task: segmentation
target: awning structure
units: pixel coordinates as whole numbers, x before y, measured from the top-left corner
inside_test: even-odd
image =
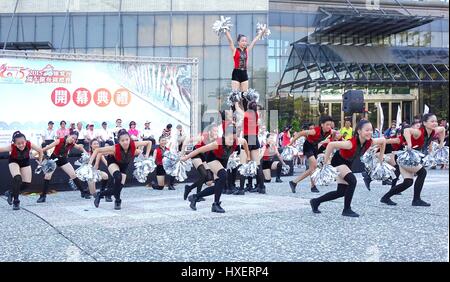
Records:
[[[310,87],[339,85],[343,86],[362,85],[382,85],[389,86],[400,85],[435,84],[447,84],[449,77],[449,49],[441,48],[405,47],[377,47],[330,45],[312,44],[297,42],[293,46],[288,62],[277,91],[301,91]]]
[[[360,45],[369,44],[375,39],[382,38],[432,22],[437,17],[427,16],[418,16],[405,13],[395,10],[378,9],[346,8],[320,7],[318,11],[322,12],[315,18],[315,31],[310,35],[296,42],[303,42],[327,44],[344,44],[349,45],[362,44]]]
[[[49,50],[53,49],[53,46],[51,42],[45,41],[47,42],[8,42],[7,41],[6,46],[4,42],[0,42],[0,49],[3,49],[5,46],[5,50]]]

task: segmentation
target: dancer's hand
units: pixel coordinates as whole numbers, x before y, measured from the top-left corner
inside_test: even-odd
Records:
[[[187,155],[185,155],[181,157],[180,160],[185,162],[186,161],[189,159]]]

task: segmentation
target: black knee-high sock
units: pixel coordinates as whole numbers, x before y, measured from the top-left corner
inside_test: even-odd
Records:
[[[391,189],[393,189],[396,185],[400,175],[400,169],[398,164],[397,164],[393,167],[395,167],[395,172],[396,178],[392,180]]]
[[[113,175],[114,179],[114,187],[113,194],[116,202],[121,202],[120,195],[121,195],[121,191],[123,187],[122,182],[122,176],[120,171],[115,171]]]
[[[253,177],[247,177],[247,181],[249,189],[252,189],[253,187]]]
[[[101,181],[101,191],[104,191],[105,190],[108,183],[108,179],[105,179]]]
[[[11,190],[14,201],[14,202],[18,202],[19,200],[20,189],[22,185],[22,179],[21,175],[15,175],[13,179],[13,185]]]
[[[214,191],[214,202],[217,203],[221,200],[220,199],[223,189],[225,189],[226,185],[226,180],[227,174],[225,170],[226,169],[221,169],[217,174],[218,178],[216,181]]]
[[[21,189],[20,187],[20,192],[23,192],[27,190],[31,185],[31,183],[27,182],[22,182]]]
[[[399,184],[393,188],[388,191],[383,197],[384,198],[389,198],[395,195],[404,191],[413,185],[413,179],[409,178],[405,178],[407,179],[404,179],[403,183]]]
[[[204,189],[200,192],[196,194],[197,198],[199,198],[209,196],[214,194],[215,190],[215,185],[208,187]]]
[[[280,178],[281,177],[282,167],[282,163],[280,162],[279,161],[277,165],[276,172],[277,178]]]
[[[338,198],[342,197],[345,195],[345,191],[347,187],[347,185],[345,184],[339,184],[337,185],[337,189],[336,191],[332,191],[325,194],[318,198],[316,198],[317,203],[319,203],[319,204],[323,202],[334,200]]]
[[[45,196],[48,192],[49,188],[49,184],[50,180],[48,180],[44,179],[43,189],[41,193],[41,195]]]
[[[196,187],[197,189],[197,193],[199,193],[203,184],[206,180],[207,175],[207,171],[204,166],[202,163],[197,169],[199,175],[196,181],[191,185],[187,185],[190,191]]]
[[[420,200],[421,198],[420,196],[424,183],[427,173],[427,171],[423,167],[416,173],[417,175],[417,177],[414,184],[414,200]]]
[[[263,166],[259,165],[257,171],[257,183],[258,187],[262,189],[263,187],[264,189],[264,176],[263,172],[262,167]]]
[[[76,178],[73,179],[74,184],[75,184],[78,189],[79,190],[83,192],[84,190],[83,185],[82,187],[82,183],[80,179],[76,177]]]
[[[237,168],[234,168],[231,172],[231,180],[232,186],[235,186],[235,184],[237,176],[237,170],[238,172]]]
[[[351,209],[351,203],[356,186],[357,182],[356,178],[353,173],[348,173],[344,178],[344,179],[348,184],[345,190],[344,201],[344,210]]]

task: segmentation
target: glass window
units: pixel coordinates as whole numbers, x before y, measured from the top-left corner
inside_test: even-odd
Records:
[[[294,14],[292,13],[281,13],[281,26],[286,26],[293,27],[294,25]]]
[[[332,103],[331,114],[332,117],[335,123],[335,128],[341,128],[341,111],[342,113],[341,107],[341,103]]]
[[[203,25],[204,27],[203,19],[203,15],[189,15],[188,20],[188,44],[191,45],[202,45],[203,43]]]
[[[115,56],[120,54],[120,50],[117,48],[118,49],[114,48],[110,47],[112,48],[104,48],[103,50],[103,54],[106,55],[113,55]]]
[[[308,27],[308,14],[306,13],[296,13],[294,19],[295,17],[295,21],[294,23],[296,27]]]
[[[207,79],[209,80],[204,80],[204,102],[206,106],[206,110],[210,111],[215,110],[219,110],[220,85],[220,81],[218,80],[211,80]]]
[[[153,56],[154,54],[154,48],[148,47],[142,47],[138,48],[138,55],[141,56]]]
[[[1,27],[0,41],[5,42],[11,22],[11,17],[9,16],[3,16],[2,18],[1,16],[0,29]],[[17,29],[18,21],[16,16],[13,20],[11,28],[7,42],[8,41],[9,42],[13,41],[17,41]],[[50,19],[50,29],[51,27],[51,17]],[[3,46],[0,47],[3,48]]]
[[[169,17],[168,15],[164,15],[162,16],[155,16],[155,32],[158,36],[155,36],[155,46],[169,46],[170,44],[170,24]]]
[[[125,56],[136,56],[137,54],[137,48],[129,47],[128,48],[124,48],[124,52],[123,50]]]
[[[268,20],[268,18],[267,14],[253,14],[253,24],[255,29],[258,22],[262,24],[267,24]],[[259,40],[257,41],[257,45],[266,45],[267,43],[267,39],[263,40]],[[270,27],[269,25],[269,29],[271,29]]]
[[[117,16],[105,16],[104,23],[104,29],[105,27],[104,36],[104,47],[110,47],[121,46],[119,30],[119,20]]]
[[[188,57],[193,58],[198,58],[199,62],[198,64],[199,70],[199,78],[203,78],[203,60],[204,62],[203,55],[203,48],[201,47],[189,47],[188,50]]]
[[[187,56],[187,47],[172,47],[172,52],[171,56],[174,57],[181,57],[186,58]]]
[[[103,47],[103,17],[101,16],[88,16],[88,40],[87,45],[89,48],[98,47]]]
[[[86,46],[86,24],[87,24],[85,16],[72,16],[71,18],[72,22],[71,27],[72,30],[71,35],[71,46],[73,43],[73,47],[78,48],[85,48]]]
[[[52,42],[52,17],[46,16],[39,16],[37,17],[36,18],[36,41],[48,41]],[[11,37],[8,39],[11,40]]]
[[[103,54],[103,48],[88,48],[86,53],[89,54],[101,54],[99,55]],[[107,50],[115,50],[115,48],[110,48]]]
[[[447,48],[449,48],[449,32],[443,32],[442,35],[443,33],[442,42],[442,47]]]
[[[170,51],[169,47],[155,47],[154,50],[154,56],[157,57],[170,57]]]
[[[235,24],[236,24],[237,34],[235,35],[236,39],[238,34],[242,34],[247,36],[249,46],[251,42],[256,35],[256,22],[254,27],[253,25],[252,20],[252,15],[248,14],[244,14],[242,15],[237,15],[237,18]]]
[[[185,15],[174,15],[172,18],[172,45],[175,46],[185,46],[187,43],[187,16]]]
[[[204,78],[210,79],[215,78],[213,79],[218,79],[219,77],[219,66],[220,62],[219,51],[219,47],[205,47],[204,50]]]
[[[443,43],[442,38],[442,33],[440,32],[431,32],[431,47],[442,47]]]
[[[212,26],[216,20],[220,19],[220,15],[205,15],[204,24],[204,33],[205,37],[204,42],[205,45],[219,45],[219,36],[217,36],[217,34],[213,32],[212,27]]]
[[[53,45],[55,49],[59,49],[61,46],[61,41],[64,35],[64,40],[62,44],[62,48],[68,48],[69,36],[70,32],[69,31],[69,22],[67,19],[67,23],[66,28],[64,31],[65,21],[65,17],[61,16],[54,16],[53,19],[53,27],[54,25],[53,32]]]
[[[137,41],[137,16],[135,15],[125,15],[122,17],[123,31],[123,47],[136,47],[138,42]]]
[[[221,46],[220,63],[220,78],[224,79],[228,79],[231,80],[231,76],[233,68],[234,68],[233,61],[232,53],[229,47],[230,46]]]
[[[256,78],[252,79],[251,87],[255,89],[260,95],[259,103],[260,105],[264,105],[265,104],[266,92],[266,79],[263,79]]]
[[[141,46],[153,46],[154,42],[153,38],[154,36],[154,17],[152,16],[144,16],[140,15],[138,18],[138,45]]]
[[[19,19],[19,33],[18,37],[19,41],[35,41],[34,37],[35,23],[35,17],[23,16],[17,19]]]
[[[253,77],[256,78],[266,78],[267,68],[267,55],[265,46],[261,46],[257,45],[253,50],[253,55],[252,53],[253,61]]]
[[[270,12],[268,16],[269,18],[269,26],[280,26],[280,13]]]

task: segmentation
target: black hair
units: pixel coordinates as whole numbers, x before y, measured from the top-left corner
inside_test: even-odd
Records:
[[[258,106],[256,102],[255,101],[251,101],[248,105],[248,109],[254,111],[255,113],[258,109]]]
[[[367,120],[363,119],[358,122],[353,135],[355,136],[359,136],[358,131],[359,130],[360,130],[365,126],[363,125],[370,124],[371,124],[371,122]]]
[[[238,34],[237,38],[237,42],[239,42],[240,41],[242,37],[246,37],[246,35],[242,34]]]
[[[425,127],[424,124],[426,122],[433,116],[435,116],[435,114],[431,113],[426,113],[428,114],[424,114],[422,117],[421,122],[421,127]]]
[[[172,124],[168,124],[166,127],[166,128],[171,129],[172,128]]]
[[[122,129],[118,131],[117,135],[117,139],[121,139],[119,138],[123,135],[128,135],[129,137],[129,134],[127,130],[126,129]]]
[[[63,121],[60,121],[60,125],[62,125],[62,123],[67,124],[65,120],[61,120]]]
[[[78,131],[73,131],[69,133],[70,136],[75,135],[78,139],[79,134]]]
[[[165,139],[167,139],[165,136],[161,135],[158,140],[158,141],[162,141],[160,140],[164,138]]]
[[[117,121],[115,122],[122,121],[122,120],[123,119],[119,118],[115,120]]]
[[[129,126],[130,128],[132,124],[136,125],[136,122],[135,121],[131,121],[129,124]]]
[[[24,138],[26,141],[26,138],[24,134],[19,131],[17,131],[13,133],[12,138],[12,142],[15,143],[15,141],[19,138]]]
[[[334,121],[332,117],[330,116],[324,116],[320,117],[320,124],[323,124],[330,121],[331,122],[333,122]]]

